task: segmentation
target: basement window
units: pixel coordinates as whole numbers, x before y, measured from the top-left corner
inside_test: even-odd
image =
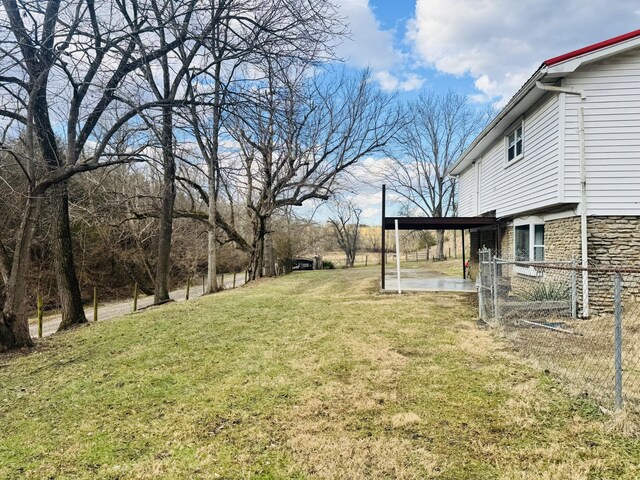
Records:
[[[521,262],[543,262],[545,259],[545,237],[544,239],[545,228],[544,224],[538,223],[527,223],[514,226],[514,260]],[[537,275],[535,268],[531,266],[516,266],[516,272],[527,275]]]
[[[522,158],[523,154],[523,122],[521,122],[519,126],[516,128],[509,134],[506,137],[507,161],[510,162],[514,162]]]
[[[530,259],[530,226],[528,225],[515,226],[515,260],[528,262]]]
[[[544,233],[545,228],[544,225],[534,225],[533,250],[533,255],[534,261],[539,262],[543,262],[545,259]]]

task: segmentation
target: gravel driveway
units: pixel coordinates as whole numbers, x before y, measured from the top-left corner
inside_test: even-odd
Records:
[[[125,301],[116,301],[103,304],[99,304],[98,313],[98,321],[108,320],[108,319],[125,315],[132,312],[133,300],[130,299]],[[43,337],[48,336],[56,332],[61,321],[61,315],[58,314],[45,318],[43,322]],[[170,298],[175,301],[184,301],[186,296],[186,286],[185,288],[170,292]],[[153,304],[153,296],[138,296],[138,309],[144,308]],[[194,299],[202,296],[202,287],[199,285],[192,285],[190,292],[190,299]],[[37,322],[30,321],[30,334],[35,339],[38,335],[38,327]],[[88,320],[92,321],[93,317],[93,306],[91,305],[84,309]],[[231,275],[230,278],[225,280],[225,288],[229,289],[233,288],[233,279]],[[244,285],[244,275],[238,275],[236,281],[236,287]]]

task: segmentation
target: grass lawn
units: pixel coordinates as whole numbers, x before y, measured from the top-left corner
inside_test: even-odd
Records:
[[[592,405],[568,396],[558,383],[524,365],[504,344],[476,326],[474,313],[465,296],[453,294],[377,295],[375,267],[302,273],[203,298],[100,323],[42,341],[32,354],[0,357],[0,478],[5,479],[308,478],[442,478],[595,479],[640,477],[640,440],[623,434]]]

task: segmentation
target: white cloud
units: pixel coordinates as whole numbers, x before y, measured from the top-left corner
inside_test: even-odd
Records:
[[[400,83],[397,77],[385,70],[380,72],[376,73],[375,78],[379,83],[381,88],[386,91],[392,91],[397,89]]]
[[[554,0],[519,1],[505,0],[416,0],[416,16],[411,22],[408,35],[418,56],[428,65],[444,73],[456,75],[470,75],[474,80],[478,94],[471,97],[476,101],[494,101],[501,105],[508,100],[539,66],[543,60],[637,28],[639,16],[636,0],[569,0],[561,2]]]
[[[405,74],[401,77],[396,76],[388,71],[384,70],[376,73],[375,77],[382,89],[386,91],[400,91],[407,92],[420,89],[424,83],[424,79],[418,75],[413,73]]]
[[[375,69],[389,69],[400,60],[400,54],[394,48],[394,32],[390,30],[383,30],[370,7],[367,0],[340,0],[336,2],[340,8],[340,14],[346,18],[351,35],[351,39],[345,39],[338,49],[338,54],[351,64],[360,67],[371,67]]]
[[[367,157],[362,161],[353,166],[345,180],[351,187],[355,187],[360,191],[366,190],[370,188],[378,189],[382,185],[384,176],[392,166],[392,159],[385,157],[381,158]]]
[[[340,13],[345,19],[351,34],[350,38],[344,40],[337,50],[337,54],[346,61],[349,65],[360,68],[370,68],[374,71],[376,78],[383,89],[389,91],[395,90],[408,91],[419,89],[425,81],[415,73],[407,73],[408,63],[408,56],[395,47],[396,32],[391,29],[383,29],[374,14],[367,0],[337,0],[337,4],[340,8]]]

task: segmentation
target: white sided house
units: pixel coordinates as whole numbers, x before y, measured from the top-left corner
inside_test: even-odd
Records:
[[[574,258],[585,264],[621,266],[640,263],[640,29],[545,61],[456,162],[451,174],[459,178],[459,216],[493,216],[500,222],[498,232],[476,230],[471,233],[472,258],[477,259],[477,250],[484,245],[493,249],[496,245],[500,255],[522,261],[567,260]],[[607,292],[599,292],[596,278],[585,273],[582,282],[582,314],[587,316],[601,304],[611,303]]]

